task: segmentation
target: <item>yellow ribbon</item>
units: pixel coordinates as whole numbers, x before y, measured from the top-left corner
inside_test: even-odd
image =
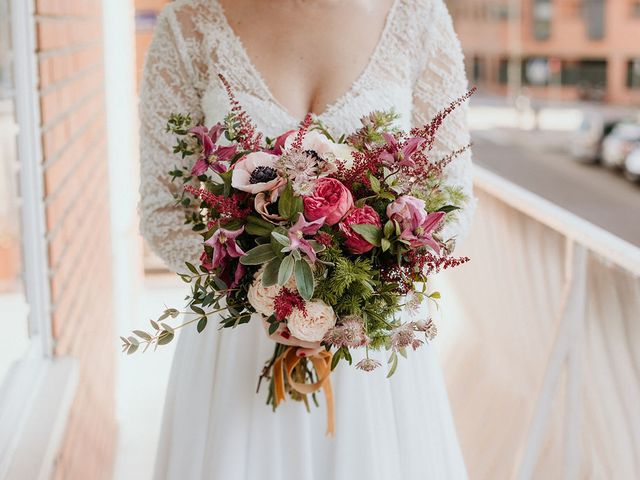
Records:
[[[289,347],[274,361],[274,367],[275,401],[276,407],[286,398],[284,378],[285,374],[288,382],[292,389],[303,395],[311,394],[323,388],[327,404],[327,430],[326,434],[330,436],[334,434],[334,409],[333,394],[330,379],[331,369],[332,353],[328,351],[324,350],[310,357],[305,357],[310,359],[316,369],[318,381],[314,383],[302,383],[293,381],[291,374],[296,366],[302,359],[296,355],[297,347]]]

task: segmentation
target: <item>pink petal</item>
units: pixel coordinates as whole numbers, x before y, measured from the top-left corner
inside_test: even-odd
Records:
[[[202,157],[198,159],[198,160],[193,166],[191,171],[192,175],[197,176],[199,176],[205,173],[209,167],[209,166],[204,157]]]
[[[425,233],[429,233],[438,227],[443,220],[446,213],[444,212],[435,212],[428,215],[426,221],[420,226],[424,229]]]

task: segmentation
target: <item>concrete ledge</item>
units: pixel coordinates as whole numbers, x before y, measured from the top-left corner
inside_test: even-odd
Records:
[[[34,358],[25,358],[12,365],[0,390],[0,478],[5,480],[50,479],[56,455],[59,449],[78,382],[78,365],[75,359],[65,357],[56,359]]]

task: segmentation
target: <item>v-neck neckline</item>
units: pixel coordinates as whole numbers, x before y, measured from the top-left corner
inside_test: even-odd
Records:
[[[377,42],[365,66],[347,88],[333,101],[325,105],[320,113],[310,112],[316,120],[328,116],[342,108],[350,99],[369,75],[386,44],[398,7],[402,0],[394,0],[386,15],[385,21]],[[240,58],[248,72],[258,83],[263,92],[276,107],[291,120],[299,123],[303,120],[298,118],[274,96],[270,88],[249,55],[240,37],[235,31],[230,23],[223,6],[219,0],[213,0],[218,9],[224,31],[235,47]]]

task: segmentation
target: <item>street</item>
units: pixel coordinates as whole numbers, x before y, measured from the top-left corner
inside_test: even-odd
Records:
[[[640,187],[625,180],[619,172],[609,170],[598,165],[586,165],[575,162],[566,150],[571,134],[567,132],[563,133],[534,132],[503,128],[484,130],[477,130],[472,133],[474,159],[476,163],[533,192],[633,244],[640,246]]]

